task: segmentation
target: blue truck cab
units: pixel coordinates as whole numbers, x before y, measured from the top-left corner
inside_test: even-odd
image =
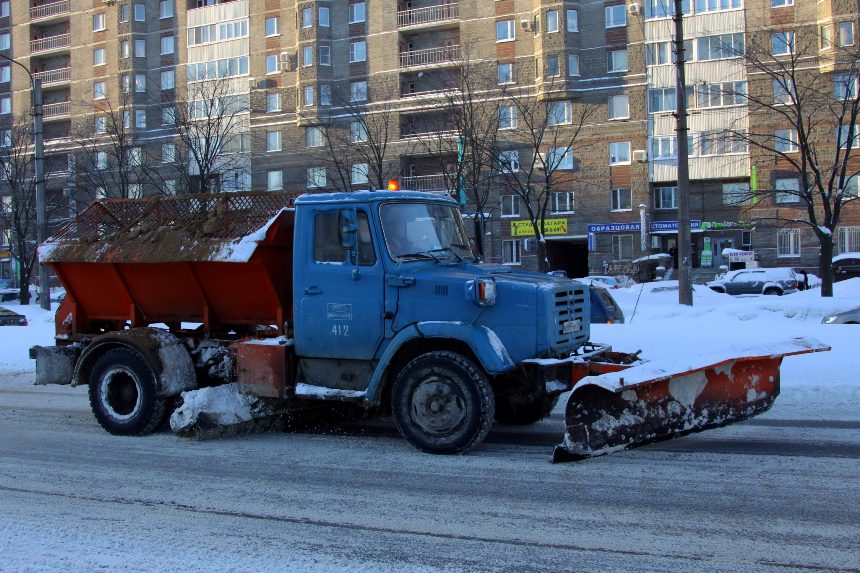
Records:
[[[478,261],[470,245],[456,201],[438,195],[407,191],[308,194],[297,198],[293,260],[294,352],[298,364],[297,391],[358,399],[368,406],[390,407],[398,429],[416,448],[435,453],[463,452],[483,440],[494,421],[527,425],[547,415],[561,393],[571,388],[570,367],[563,360],[589,340],[589,299],[587,287],[575,281]]]

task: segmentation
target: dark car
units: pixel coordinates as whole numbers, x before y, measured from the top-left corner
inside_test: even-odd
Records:
[[[833,269],[834,281],[839,281],[851,278],[860,277],[860,253],[847,253],[842,255],[838,255],[833,258]]]
[[[624,316],[619,306],[607,288],[594,285],[589,286],[590,296],[590,322],[593,324],[624,324]]]
[[[705,283],[708,287],[715,291],[732,295],[749,294],[782,295],[796,292],[802,282],[803,278],[795,269],[787,267],[778,267],[776,268],[754,268],[729,271],[719,279]]]
[[[0,326],[27,326],[28,322],[25,316],[11,311],[0,306]]]

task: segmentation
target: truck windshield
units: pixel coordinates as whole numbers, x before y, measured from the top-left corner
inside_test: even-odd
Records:
[[[436,260],[474,258],[459,212],[455,207],[430,203],[387,203],[380,206],[381,219],[386,246],[392,258],[399,261],[414,259],[431,258]]]

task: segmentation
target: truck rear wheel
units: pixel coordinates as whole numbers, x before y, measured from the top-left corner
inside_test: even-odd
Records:
[[[409,362],[396,378],[392,394],[392,406],[394,421],[401,435],[415,447],[428,453],[441,454],[455,454],[462,453],[478,445],[487,435],[492,425],[495,411],[495,403],[492,388],[486,377],[473,362],[454,352],[436,351],[421,355]]]
[[[139,354],[128,348],[117,348],[108,351],[96,360],[92,370],[89,382],[89,395],[91,407],[99,424],[110,433],[116,435],[144,435],[152,432],[165,420],[166,400],[157,396],[155,375]]]

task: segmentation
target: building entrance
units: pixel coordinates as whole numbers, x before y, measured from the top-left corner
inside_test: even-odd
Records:
[[[573,237],[551,238],[547,237],[547,256],[549,260],[551,270],[562,270],[566,272],[567,276],[572,278],[589,276],[588,261],[588,252],[587,237]]]

